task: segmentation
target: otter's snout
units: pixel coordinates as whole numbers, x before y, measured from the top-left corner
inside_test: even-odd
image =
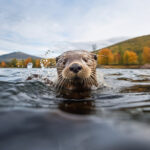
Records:
[[[82,68],[82,66],[77,63],[72,64],[69,68],[70,70],[71,71],[75,73],[78,73]]]

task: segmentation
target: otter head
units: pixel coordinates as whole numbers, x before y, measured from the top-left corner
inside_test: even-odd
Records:
[[[63,88],[73,90],[80,90],[89,89],[93,86],[98,86],[97,80],[96,77],[96,73],[97,57],[96,55],[87,51],[82,50],[78,50],[76,51],[69,51],[64,53],[58,57],[56,59],[56,64],[58,75],[58,80],[57,87],[59,88]]]

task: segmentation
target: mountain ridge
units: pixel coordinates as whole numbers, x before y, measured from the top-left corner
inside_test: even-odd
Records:
[[[145,35],[137,37],[122,41],[123,42],[119,42],[115,44],[108,46],[105,47],[92,52],[97,53],[101,50],[105,48],[111,49],[113,53],[114,52],[119,52],[120,50],[123,51],[130,50],[128,51],[133,51],[137,53],[141,53],[144,47],[150,47],[150,34],[146,35]]]
[[[8,62],[15,58],[19,60],[22,60],[23,58],[23,60],[28,58],[31,57],[33,59],[41,59],[41,57],[39,57],[32,55],[22,52],[12,52],[12,53],[0,55],[0,62],[3,61]]]

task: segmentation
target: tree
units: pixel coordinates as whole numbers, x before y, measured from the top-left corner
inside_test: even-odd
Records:
[[[129,50],[125,51],[124,55],[123,56],[123,61],[125,65],[137,64],[138,62],[138,57],[136,53],[132,51],[127,51]]]
[[[124,55],[123,56],[123,63],[124,65],[128,65],[129,63],[129,51],[125,51]]]
[[[22,66],[24,69],[25,65],[25,60],[22,60]]]
[[[143,63],[143,58],[142,53],[139,53],[138,56],[138,61],[141,66]]]
[[[33,67],[35,67],[36,63],[36,61],[37,60],[33,59],[32,60]]]
[[[17,59],[15,58],[10,61],[12,62],[10,62],[12,67],[17,67]]]
[[[16,66],[19,68],[23,68],[24,67],[23,60],[17,60]]]
[[[144,63],[150,63],[150,48],[148,47],[144,47],[142,55]]]
[[[36,59],[35,62],[35,66],[36,68],[40,68],[40,59]]]
[[[116,52],[115,54],[114,52],[114,64],[116,64],[116,65],[120,64],[120,60],[121,58],[120,54]]]
[[[98,56],[98,64],[106,65],[113,64],[114,56],[111,50],[106,48],[107,49],[103,49],[99,51]]]
[[[1,63],[1,67],[4,68],[6,67],[6,64],[3,60]]]
[[[32,62],[32,60],[29,56],[29,58],[25,59],[24,64],[26,68],[27,66],[27,64]]]
[[[118,52],[120,56],[119,63],[120,64],[122,65],[123,63],[123,57],[124,53],[122,48],[120,44],[118,46]]]

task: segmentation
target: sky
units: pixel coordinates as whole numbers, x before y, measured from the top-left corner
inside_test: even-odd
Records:
[[[82,49],[92,50],[92,44],[97,44],[96,48],[101,48],[129,38],[150,34],[150,10],[149,8],[150,4],[150,0],[0,0],[0,55],[16,51],[20,51],[38,56],[44,56],[49,49],[51,57],[58,55],[67,50]]]

